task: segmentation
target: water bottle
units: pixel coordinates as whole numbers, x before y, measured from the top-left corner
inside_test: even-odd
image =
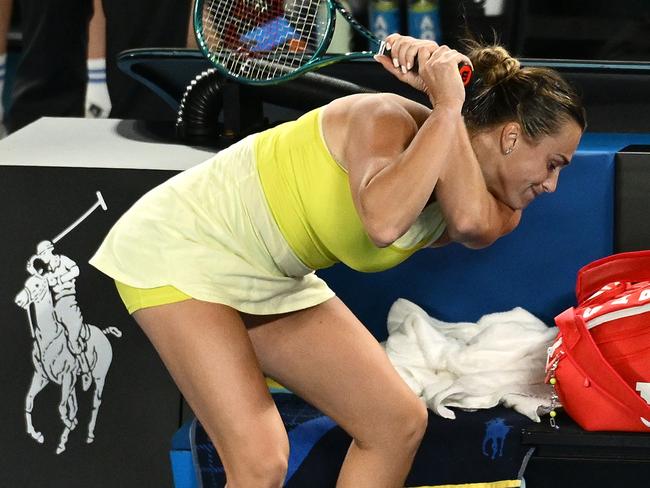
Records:
[[[371,31],[378,39],[383,40],[390,34],[400,31],[400,14],[399,1],[395,0],[370,0],[369,5],[369,27]]]
[[[432,40],[437,42],[441,42],[441,31],[438,4],[438,0],[410,0],[408,10],[408,34],[413,37],[420,39]]]

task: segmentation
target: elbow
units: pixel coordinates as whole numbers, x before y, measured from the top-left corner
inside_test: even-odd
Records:
[[[367,235],[371,242],[378,248],[384,248],[389,246],[402,235],[403,231],[401,233],[396,223],[391,223],[392,219],[388,214],[387,210],[384,206],[371,204],[362,196],[358,210],[358,214]]]
[[[380,237],[377,237],[369,236],[371,240],[375,247],[380,248],[385,248],[390,246],[394,241],[394,240],[385,239]]]
[[[390,246],[393,242],[399,238],[399,233],[394,229],[382,222],[375,223],[367,223],[365,226],[366,232],[369,238],[374,245],[379,248],[384,248]]]
[[[398,228],[390,223],[390,219],[382,212],[374,212],[372,213],[364,212],[361,216],[362,223],[368,237],[375,246],[380,248],[384,248],[389,246],[402,235],[401,234]]]
[[[465,217],[455,222],[450,226],[448,222],[448,231],[450,239],[472,249],[479,249],[487,247],[493,243],[497,238],[485,219],[477,218],[469,218]]]
[[[461,243],[465,247],[475,250],[482,249],[488,247],[495,242],[496,239],[483,237],[476,239],[469,239]]]

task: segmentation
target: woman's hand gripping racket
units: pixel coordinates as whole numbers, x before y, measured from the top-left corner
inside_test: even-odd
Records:
[[[423,40],[397,34],[390,34],[386,39],[379,54],[374,57],[384,68],[403,82],[427,94],[432,104],[436,105],[444,101],[464,103],[467,88],[472,80],[473,71],[470,59],[465,55],[444,45],[440,46],[433,41]],[[454,73],[456,68],[461,77]]]
[[[301,74],[341,60],[368,57],[384,53],[386,45],[356,20],[337,0],[196,0],[194,7],[194,27],[198,45],[205,55],[221,73],[242,83],[251,84],[273,84],[293,78]],[[337,54],[325,54],[334,33],[337,10],[354,30],[369,40],[370,50]],[[465,85],[469,84],[472,69],[467,66],[461,73]]]

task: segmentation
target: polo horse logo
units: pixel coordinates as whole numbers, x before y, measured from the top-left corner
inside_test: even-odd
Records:
[[[67,256],[55,253],[53,245],[79,224],[98,207],[108,210],[100,192],[96,192],[97,200],[81,217],[50,241],[43,241],[38,244],[36,252],[27,262],[26,269],[29,276],[14,300],[17,305],[25,309],[33,341],[32,360],[34,371],[25,402],[25,417],[28,434],[39,443],[44,443],[44,435],[35,429],[32,422],[32,413],[35,397],[51,382],[61,386],[61,395],[58,410],[64,426],[56,451],[57,455],[65,451],[69,433],[78,425],[77,414],[78,409],[76,389],[77,379],[81,375],[83,391],[87,391],[94,382],[93,402],[86,443],[94,442],[94,432],[106,377],[112,361],[112,347],[106,335],[121,337],[121,331],[115,327],[101,329],[84,321],[76,299],[76,279],[79,274],[79,269],[75,262]]]
[[[35,398],[49,382],[62,386],[58,411],[64,427],[55,453],[59,454],[65,451],[69,434],[78,424],[76,416],[78,407],[75,387],[81,371],[78,360],[70,350],[64,325],[57,320],[54,311],[54,305],[47,278],[42,274],[45,266],[39,259],[32,259],[32,265],[38,272],[27,279],[23,288],[16,297],[16,303],[26,308],[33,339],[32,360],[34,372],[25,402],[25,417],[28,434],[39,443],[44,443],[44,435],[33,427],[31,415]],[[96,326],[87,324],[89,333],[84,353],[89,369],[89,373],[94,386],[92,411],[88,426],[87,443],[92,443],[94,439],[94,432],[106,377],[112,361],[112,347],[106,335],[121,337],[121,331],[114,326],[101,330]]]
[[[504,419],[500,418],[496,418],[486,422],[486,431],[482,447],[482,452],[485,456],[489,456],[493,461],[497,457],[503,456],[503,451],[505,440],[512,426],[506,425]],[[492,452],[488,454],[488,446],[490,446]]]

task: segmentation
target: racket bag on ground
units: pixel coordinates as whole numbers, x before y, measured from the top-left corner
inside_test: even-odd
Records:
[[[555,377],[555,389],[566,412],[584,429],[590,431],[629,431],[650,432],[650,250],[617,254],[592,262],[579,270],[576,285],[577,304],[554,318],[559,330],[557,339],[549,351],[547,366],[547,381]]]

